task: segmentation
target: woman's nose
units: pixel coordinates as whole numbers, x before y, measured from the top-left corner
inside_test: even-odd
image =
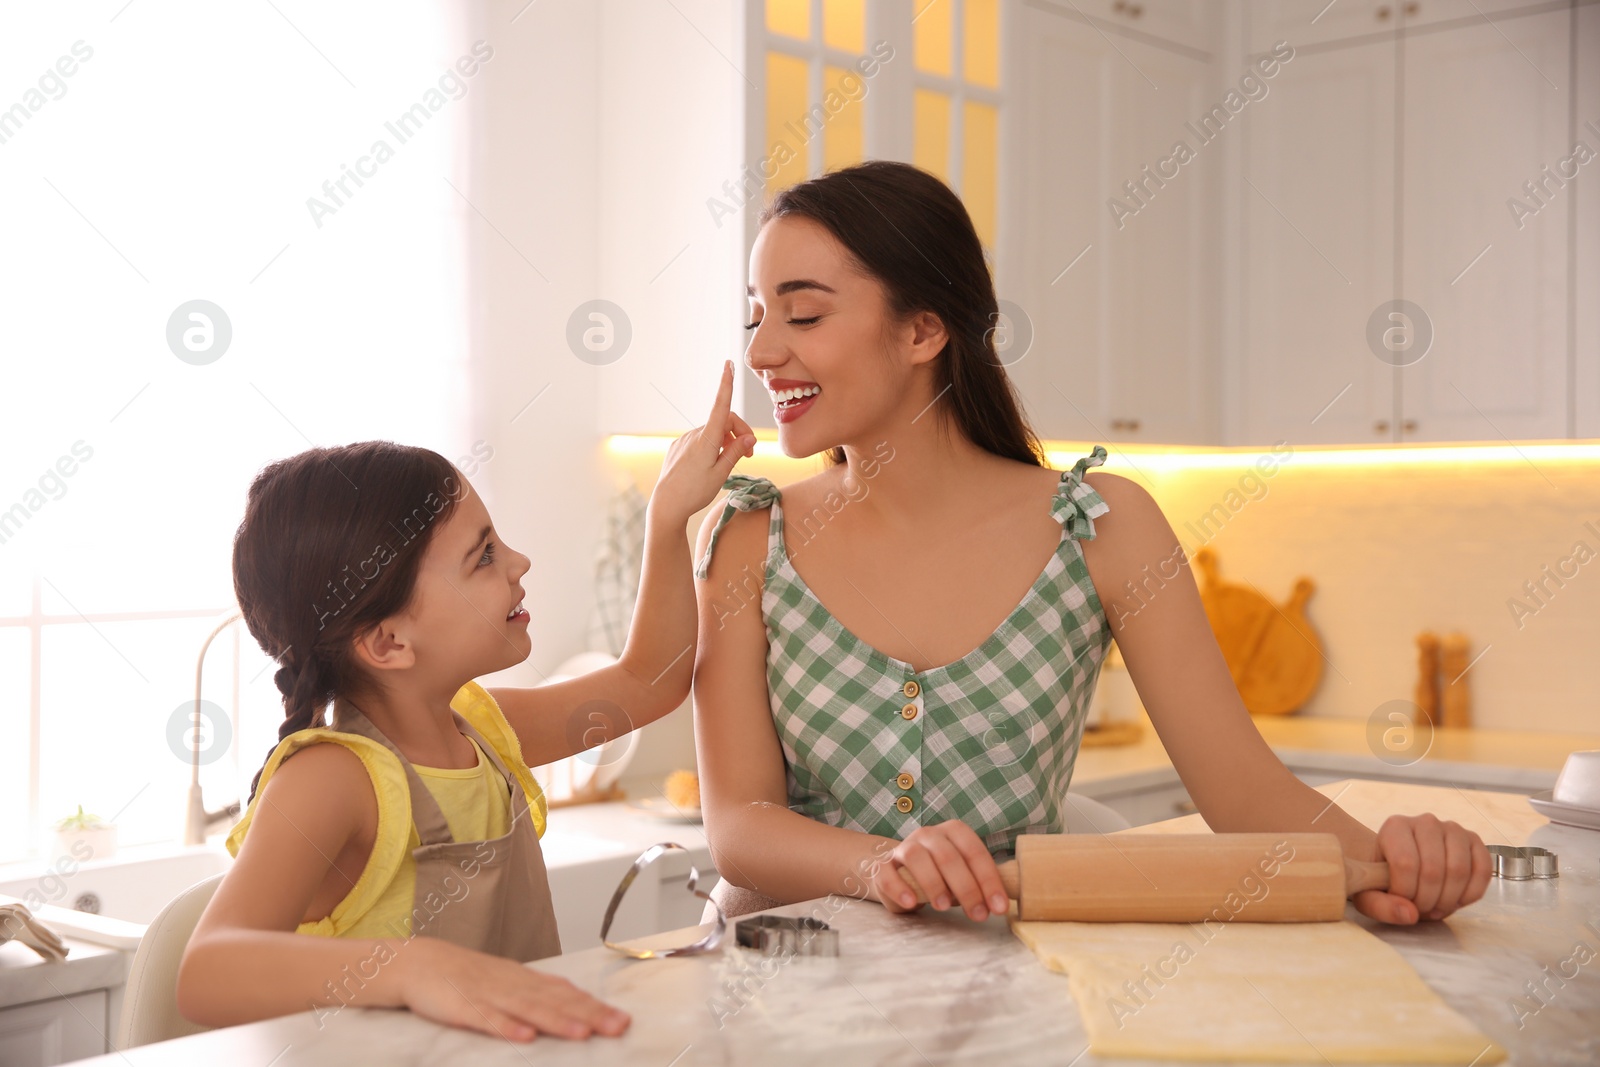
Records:
[[[758,326],[753,333],[750,343],[746,349],[744,362],[751,371],[758,373],[764,369],[768,369],[782,365],[787,360],[787,351],[780,345],[771,344],[763,335],[764,331],[763,326]]]

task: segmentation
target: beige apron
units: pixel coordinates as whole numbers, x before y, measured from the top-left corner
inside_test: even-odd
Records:
[[[510,792],[511,820],[509,833],[487,841],[455,842],[441,809],[409,761],[353,704],[335,699],[332,728],[368,737],[393,752],[406,773],[410,794],[412,818],[421,844],[412,853],[417,869],[412,915],[412,934],[438,938],[468,948],[524,962],[562,954],[548,880],[538,836],[521,784],[510,774],[493,747],[458,713],[453,717],[462,734],[475,742],[507,783]]]

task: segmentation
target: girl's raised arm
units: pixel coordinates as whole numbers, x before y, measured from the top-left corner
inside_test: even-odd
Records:
[[[753,453],[755,437],[747,422],[731,411],[733,368],[727,361],[707,423],[682,435],[670,446],[648,508],[640,591],[627,642],[617,664],[571,680],[537,688],[495,689],[490,691],[518,736],[527,765],[538,766],[564,758],[647,725],[679,707],[688,694],[695,656],[696,607],[687,529],[689,519],[714,499],[737,461]]]

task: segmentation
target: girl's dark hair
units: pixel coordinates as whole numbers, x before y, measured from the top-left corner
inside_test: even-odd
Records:
[[[926,310],[940,317],[949,341],[935,362],[935,393],[950,410],[941,410],[970,441],[988,452],[1034,465],[1045,466],[1044,454],[995,349],[993,333],[999,321],[997,299],[980,240],[961,200],[938,178],[909,164],[878,160],[842,169],[782,190],[758,218],[761,224],[782,217],[804,217],[823,225],[886,290],[891,311],[898,319]],[[833,464],[845,462],[843,449],[835,446],[826,455]]]
[[[258,474],[249,489],[245,515],[235,535],[232,561],[235,595],[248,629],[265,653],[281,665],[274,678],[286,708],[278,739],[317,724],[335,693],[355,689],[361,680],[351,658],[352,639],[376,623],[404,609],[412,595],[424,549],[467,490],[451,463],[433,451],[381,441],[368,441],[335,448],[315,448],[269,465]],[[259,769],[250,788],[255,797],[261,774]]]

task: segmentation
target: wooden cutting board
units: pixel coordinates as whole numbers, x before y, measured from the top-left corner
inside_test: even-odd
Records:
[[[1245,706],[1252,714],[1289,714],[1299,709],[1312,694],[1321,680],[1323,656],[1321,642],[1305,615],[1305,608],[1316,587],[1308,577],[1299,578],[1289,599],[1279,607],[1252,585],[1223,581],[1215,551],[1202,547],[1194,558],[1202,577],[1200,593],[1207,617]]]

